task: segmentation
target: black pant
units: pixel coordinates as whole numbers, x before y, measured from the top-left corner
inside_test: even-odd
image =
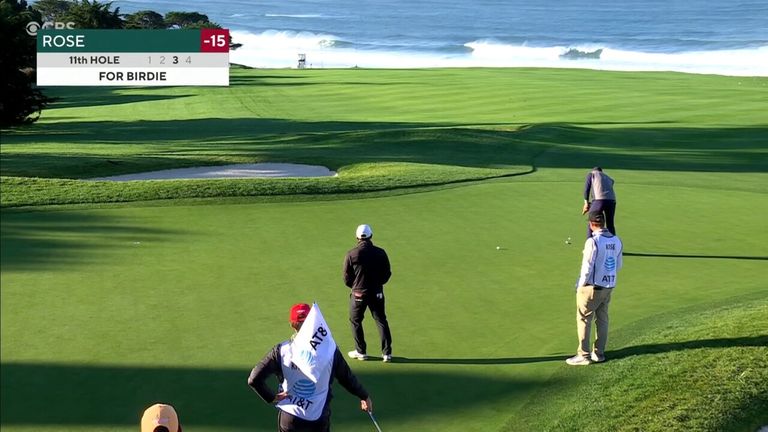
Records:
[[[590,205],[589,212],[604,212],[606,223],[606,229],[614,235],[616,235],[616,231],[614,221],[616,206],[616,200],[593,200]],[[592,233],[589,223],[587,223],[587,238],[591,237]]]
[[[353,292],[350,296],[350,321],[356,348],[359,353],[366,354],[367,347],[362,324],[366,308],[370,308],[371,314],[377,325],[381,341],[381,350],[383,355],[391,355],[392,351],[391,344],[391,335],[385,311],[385,301],[383,293],[373,294],[367,293],[358,298]]]
[[[278,410],[278,432],[330,432],[330,417],[322,416],[317,420],[313,421],[305,420],[288,413]]]

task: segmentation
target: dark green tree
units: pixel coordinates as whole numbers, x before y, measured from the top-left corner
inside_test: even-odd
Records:
[[[211,28],[209,27],[202,27],[207,24],[212,24],[207,15],[202,14],[195,12],[184,12],[172,11],[165,14],[165,20],[167,27],[190,28]],[[213,27],[217,29],[221,27]]]
[[[0,0],[0,37],[4,42],[4,46],[0,53],[0,74],[3,78],[0,89],[0,127],[7,127],[36,121],[39,117],[41,110],[52,100],[47,97],[34,85],[35,79],[34,71],[36,48],[36,38],[27,33],[27,24],[33,21],[39,23],[43,20],[39,12],[29,7],[25,0]]]
[[[199,29],[206,28],[219,29],[223,28],[219,24],[209,21],[198,21],[200,22],[191,23],[182,27],[185,29]]]
[[[35,9],[40,12],[44,21],[61,21],[61,18],[66,14],[73,3],[71,1],[63,0],[38,0],[31,6]]]
[[[67,12],[62,16],[61,20],[75,23],[75,28],[86,29],[118,29],[123,28],[123,22],[119,12],[119,7],[111,11],[112,2],[101,3],[96,0],[81,0],[79,1],[74,1]]]
[[[168,28],[162,15],[154,11],[148,10],[140,11],[130,14],[125,15],[124,20],[126,29],[163,29]]]

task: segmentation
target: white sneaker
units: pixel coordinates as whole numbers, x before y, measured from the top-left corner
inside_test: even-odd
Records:
[[[605,362],[606,359],[605,356],[601,356],[596,353],[597,352],[592,352],[590,356],[591,362],[598,363]]]
[[[356,349],[352,351],[348,352],[348,356],[355,359],[360,360],[367,360],[368,356],[365,354],[359,353]]]
[[[581,355],[577,355],[566,359],[566,363],[570,365],[589,365],[591,362],[590,358]]]
[[[390,355],[383,355],[383,362],[388,362],[386,363],[392,362],[392,356]]]

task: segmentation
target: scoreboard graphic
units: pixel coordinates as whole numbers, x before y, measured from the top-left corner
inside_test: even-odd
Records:
[[[37,32],[37,86],[229,86],[229,30],[224,29],[160,30],[58,30],[48,29]]]

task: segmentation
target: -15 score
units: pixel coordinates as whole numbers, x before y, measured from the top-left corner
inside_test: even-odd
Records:
[[[162,65],[171,64],[175,65],[180,64],[192,64],[191,56],[181,57],[173,55],[175,56],[159,56],[153,59],[154,56],[148,56],[148,64],[153,64],[154,59],[154,63]]]

